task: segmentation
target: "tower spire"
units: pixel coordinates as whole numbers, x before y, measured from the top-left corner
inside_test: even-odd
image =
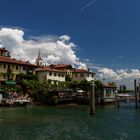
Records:
[[[43,62],[43,59],[41,57],[41,52],[40,47],[38,53],[38,58],[36,60],[36,64],[40,66],[42,66]]]
[[[39,47],[38,58],[39,59],[41,59],[41,55],[40,52],[41,54],[40,49]]]

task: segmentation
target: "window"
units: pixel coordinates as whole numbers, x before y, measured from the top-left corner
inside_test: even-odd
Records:
[[[57,76],[57,73],[54,73],[54,76]]]
[[[6,68],[6,64],[4,64],[4,70]]]
[[[75,77],[77,77],[77,74],[75,74]]]
[[[49,72],[49,76],[52,76],[52,72]]]
[[[111,89],[106,89],[106,96],[110,96],[111,94]]]
[[[81,72],[80,77],[84,77],[84,74],[82,73]]]
[[[87,77],[89,77],[89,73],[87,73]]]
[[[24,65],[23,68],[24,72],[26,69],[26,67]]]
[[[3,76],[4,80],[6,77],[6,75],[4,73]]]
[[[16,70],[18,70],[18,64],[16,67]]]

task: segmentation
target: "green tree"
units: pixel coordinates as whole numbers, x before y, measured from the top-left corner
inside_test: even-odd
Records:
[[[119,91],[122,91],[123,90],[123,86],[121,85],[120,84]]]
[[[123,90],[126,91],[127,90],[126,85],[123,85]]]
[[[103,92],[103,83],[99,80],[97,80],[93,83],[95,83],[95,93],[99,94]]]
[[[16,77],[16,81],[29,80],[37,80],[37,76],[35,74],[31,74],[31,73],[26,74],[20,73],[22,74],[18,74]]]
[[[65,77],[65,81],[72,81],[72,78],[70,74],[66,74]]]
[[[80,82],[78,81],[71,81],[67,83],[67,87],[74,90],[75,92],[79,87],[80,89]]]
[[[87,94],[90,89],[90,84],[92,83],[86,80],[81,80],[83,81],[80,81],[79,85],[80,89],[84,91],[85,93],[86,96]]]
[[[33,101],[38,102],[42,104],[55,105],[56,105],[57,101],[57,97],[55,96],[54,92],[49,91],[48,87],[47,86],[43,84],[39,84],[37,88],[34,89],[31,95],[31,96],[33,100]]]

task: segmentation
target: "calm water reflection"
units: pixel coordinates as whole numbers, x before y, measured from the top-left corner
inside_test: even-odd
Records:
[[[107,106],[103,108],[98,107],[96,110],[96,114],[94,117],[90,117],[88,113],[89,113],[88,106],[74,106],[68,105],[70,106],[44,107],[35,107],[35,106],[19,108],[0,108],[0,140],[139,140],[140,136],[139,130],[140,128],[140,111],[135,109],[131,106],[124,106],[118,110],[115,106]]]

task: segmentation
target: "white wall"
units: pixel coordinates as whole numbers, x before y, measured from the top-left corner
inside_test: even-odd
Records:
[[[49,80],[56,81],[60,81],[61,82],[65,81],[65,74],[64,73],[56,72],[51,72],[52,75],[50,75],[50,72],[46,71],[39,71],[41,72],[37,72],[38,80],[41,82]],[[64,75],[62,78],[62,73]],[[59,73],[60,75],[61,76],[58,75]],[[56,75],[55,76],[55,74],[56,74]]]
[[[51,76],[48,71],[46,74],[46,78],[48,81],[48,79],[56,81],[60,81],[61,82],[65,81],[65,77],[64,73],[56,72],[51,72],[52,74]],[[62,73],[64,76],[62,78]],[[59,73],[61,76],[58,76]],[[55,74],[57,75],[54,75]]]
[[[4,97],[2,96],[4,95],[0,94],[0,100]]]
[[[75,80],[85,80],[90,81],[94,80],[94,75],[92,78],[92,74],[85,73],[73,73],[73,77],[72,75],[74,81]],[[81,74],[83,75],[81,78]],[[76,77],[76,75],[77,75],[77,76]]]
[[[112,99],[105,99],[105,102],[110,102],[115,101],[115,89],[113,88],[104,88],[104,97],[107,98],[114,98]],[[107,90],[111,91],[110,92],[109,94]]]

